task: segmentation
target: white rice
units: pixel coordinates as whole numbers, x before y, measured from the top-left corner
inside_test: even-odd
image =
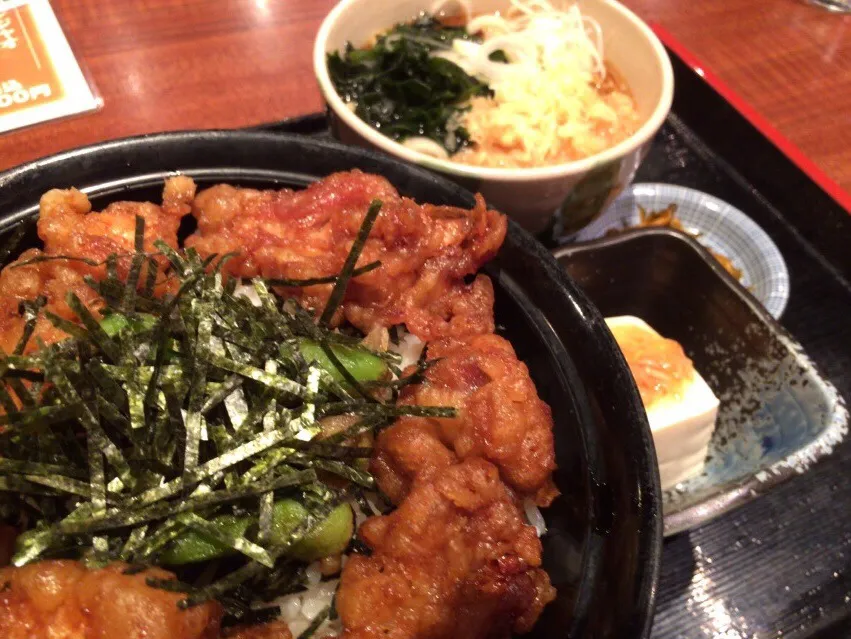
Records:
[[[311,586],[305,591],[285,596],[273,601],[272,605],[280,606],[280,619],[287,623],[293,636],[297,637],[308,628],[315,617],[331,605],[339,582],[338,578],[322,582],[318,561],[308,566],[307,579]],[[320,637],[330,634],[338,634],[342,629],[338,620],[331,621],[326,619],[316,632],[315,636]]]
[[[415,364],[418,360],[425,346],[424,342],[414,335],[406,332],[404,329],[399,328],[399,345],[391,344],[390,350],[401,355],[402,361],[400,367],[403,369],[408,366]]]
[[[310,564],[306,570],[305,575],[308,586],[315,586],[321,582],[322,575],[319,564],[315,562]]]
[[[234,291],[234,297],[243,297],[247,299],[255,306],[261,306],[261,300],[252,284],[249,284],[250,280],[246,281],[242,280],[236,287]]]
[[[533,500],[526,498],[523,503],[524,510],[528,523],[535,528],[538,538],[544,535],[547,530],[546,523],[540,510],[534,502]]]
[[[352,508],[355,518],[355,530],[359,529],[362,523],[369,517],[369,513],[364,513],[357,501],[352,500],[351,504]]]

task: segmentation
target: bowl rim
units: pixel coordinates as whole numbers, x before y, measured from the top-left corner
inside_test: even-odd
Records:
[[[552,253],[561,264],[561,259],[635,242],[651,237],[666,237],[687,246],[700,257],[704,267],[712,271],[725,287],[764,325],[774,334],[800,367],[805,370],[817,380],[834,408],[827,426],[816,438],[779,460],[761,467],[754,473],[743,478],[737,483],[707,495],[695,503],[670,513],[663,514],[663,533],[666,538],[702,525],[761,496],[779,484],[783,483],[802,472],[795,466],[795,461],[810,461],[804,472],[809,472],[848,437],[849,411],[841,394],[830,380],[808,356],[796,338],[788,332],[777,319],[693,237],[674,228],[650,227],[629,229],[612,236],[604,236],[561,247]],[[664,508],[665,490],[662,496]]]
[[[136,136],[102,142],[64,151],[0,172],[0,233],[38,212],[38,200],[29,196],[30,191],[42,189],[45,182],[57,186],[85,178],[75,176],[98,172],[97,162],[109,165],[109,176],[93,178],[93,185],[82,190],[119,199],[125,186],[146,185],[153,177],[195,171],[201,175],[209,163],[238,172],[228,179],[240,181],[241,154],[254,159],[261,147],[280,153],[297,148],[338,158],[358,156],[368,167],[361,170],[379,173],[391,168],[402,171],[424,183],[430,182],[472,202],[472,193],[442,176],[374,151],[308,136],[243,130],[189,130]],[[553,257],[541,244],[511,219],[508,227],[515,240],[524,244],[551,278],[555,279],[561,294],[548,301],[553,303],[562,298],[584,319],[569,328],[579,350],[593,349],[594,338],[606,338],[612,347],[596,352],[596,357],[576,357],[587,371],[586,390],[629,445],[621,455],[630,459],[628,472],[636,518],[628,521],[608,511],[612,497],[606,475],[607,462],[591,477],[593,489],[600,494],[593,516],[592,543],[603,545],[605,557],[611,557],[625,539],[636,539],[635,568],[629,579],[635,590],[628,611],[623,611],[623,628],[631,628],[630,636],[647,638],[651,630],[659,580],[662,546],[661,490],[651,434],[645,418],[635,412],[641,408],[640,400],[620,351],[616,349],[601,315]],[[203,157],[203,150],[216,147],[228,149],[227,163]],[[201,146],[202,159],[196,162],[178,154],[194,143]],[[537,307],[557,333],[563,317],[552,317]],[[636,415],[630,426],[616,416]],[[599,572],[604,556],[591,563]],[[599,585],[607,580],[597,580],[594,597],[599,599]],[[287,173],[285,169],[275,168],[274,173]],[[604,448],[596,443],[598,457]],[[596,430],[590,436],[596,441]]]
[[[436,158],[408,148],[377,131],[352,112],[339,95],[331,81],[327,66],[327,42],[331,31],[348,9],[365,0],[341,0],[322,21],[314,42],[313,55],[314,72],[322,95],[331,111],[347,125],[368,142],[383,151],[413,163],[461,178],[483,179],[495,182],[527,182],[579,175],[605,164],[619,160],[649,142],[664,122],[672,106],[674,80],[671,62],[661,42],[649,26],[628,8],[616,0],[594,0],[612,9],[628,22],[650,44],[662,72],[661,96],[647,120],[629,137],[615,145],[588,157],[556,165],[526,168],[504,168],[482,167]]]

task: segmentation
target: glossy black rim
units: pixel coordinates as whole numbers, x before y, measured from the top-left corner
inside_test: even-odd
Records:
[[[498,279],[505,272],[504,287],[519,282],[532,303],[523,307],[533,324],[553,334],[545,339],[564,361],[560,363],[567,378],[579,379],[590,401],[584,411],[600,425],[598,429],[582,426],[593,511],[583,567],[583,579],[575,599],[573,619],[567,628],[559,629],[563,636],[646,637],[650,631],[660,564],[662,529],[660,491],[653,444],[640,399],[624,361],[601,316],[544,247],[513,222],[496,266],[489,269]],[[238,131],[189,131],[136,137],[79,148],[17,167],[0,174],[0,232],[36,213],[39,195],[50,188],[76,186],[100,197],[119,199],[124,191],[152,186],[174,170],[202,179],[228,179],[234,182],[300,184],[335,171],[355,168],[385,175],[401,193],[436,204],[471,205],[472,195],[460,187],[428,171],[395,161],[384,155],[331,142],[293,135]],[[297,158],[297,172],[282,171],[276,158]]]

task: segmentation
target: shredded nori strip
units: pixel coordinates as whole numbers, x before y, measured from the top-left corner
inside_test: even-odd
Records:
[[[208,537],[241,553],[261,564],[269,568],[274,567],[274,559],[268,550],[240,535],[236,536],[227,533],[219,528],[213,523],[193,513],[185,513],[178,518],[190,528],[194,528]]]
[[[144,219],[137,217],[133,253],[109,256],[104,262],[65,256],[41,256],[17,265],[62,258],[106,268],[101,280],[86,275],[86,282],[103,297],[104,307],[95,311],[73,292],[65,299],[75,319],[44,312],[45,298],[23,303],[24,331],[12,354],[0,356],[0,489],[4,517],[10,513],[29,523],[18,539],[13,563],[18,566],[50,556],[75,556],[93,565],[118,560],[131,564],[128,575],[157,563],[157,556],[191,528],[237,552],[230,558],[208,562],[199,584],[196,573],[175,580],[147,579],[150,586],[188,594],[179,606],[188,607],[218,596],[235,615],[248,615],[250,598],[269,600],[298,588],[305,566],[287,555],[289,548],[322,523],[332,509],[361,490],[374,488],[374,478],[359,466],[371,454],[360,435],[388,426],[398,415],[454,416],[452,408],[395,405],[387,401],[402,386],[417,381],[428,363],[422,361],[415,374],[395,381],[365,383],[355,379],[334,354],[332,344],[355,346],[359,338],[328,328],[352,278],[381,267],[378,261],[355,267],[382,204],[377,200],[371,203],[340,274],[307,280],[253,280],[260,306],[235,295],[235,281],[222,275],[221,266],[231,255],[202,257],[194,250],[180,252],[157,239],[157,253],[145,253]],[[301,499],[309,514],[284,542],[273,545],[269,534],[272,503],[280,497]],[[283,289],[333,283],[332,293],[319,319],[295,302],[277,296]],[[319,343],[345,382],[301,356],[297,343],[305,338]],[[36,321],[44,316],[69,337],[49,346],[31,343]],[[321,439],[321,417],[348,414],[362,417],[343,432]],[[222,514],[256,518],[245,534],[235,535],[215,526]],[[375,353],[393,367],[401,360],[395,353]]]
[[[454,418],[457,414],[456,409],[451,407],[422,406],[418,405],[386,405],[382,406],[361,400],[338,402],[329,402],[322,405],[319,410],[320,416],[328,416],[346,414],[352,414],[370,416],[414,416],[448,418]]]
[[[148,586],[170,592],[181,593],[191,593],[195,591],[195,587],[175,579],[162,579],[151,577],[147,577],[145,581]]]
[[[130,576],[141,573],[148,569],[148,567],[142,564],[137,564],[133,565],[129,565],[126,569],[122,571],[122,574]]]
[[[24,308],[24,315],[26,320],[23,332],[14,350],[14,355],[22,355],[34,331],[40,309],[46,304],[47,300],[45,296],[40,296],[29,303],[26,302],[22,304]]]
[[[100,265],[100,263],[89,258],[63,255],[59,254],[60,255],[41,255],[25,260],[16,262],[10,265],[10,268],[17,268],[40,263],[52,261],[65,261],[78,262],[95,267]]]
[[[381,210],[382,204],[381,200],[373,200],[365,216],[361,226],[334,286],[319,321],[320,326],[327,326],[341,303],[349,282],[353,275],[355,267],[374,223]]]
[[[304,287],[325,284],[334,284],[340,279],[340,274],[331,276],[302,279],[270,278],[265,279],[266,283],[272,286],[278,286],[295,288],[296,287]],[[374,270],[381,266],[381,261],[376,261],[352,270],[351,277],[356,277]]]

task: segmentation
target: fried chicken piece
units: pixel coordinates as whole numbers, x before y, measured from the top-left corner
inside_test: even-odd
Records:
[[[248,626],[242,626],[225,629],[222,633],[222,637],[226,639],[292,639],[292,635],[288,627],[285,623],[277,621],[274,621],[263,624]]]
[[[372,200],[382,200],[382,208],[359,259],[358,267],[380,260],[382,267],[352,279],[347,289],[342,312],[335,319],[338,323],[344,319],[366,333],[376,327],[405,323],[409,331],[426,341],[444,336],[460,337],[493,332],[493,290],[489,278],[480,274],[469,284],[463,281],[497,253],[504,239],[507,223],[503,215],[487,209],[481,197],[472,211],[448,206],[420,205],[402,196],[383,177],[355,171],[332,175],[302,190],[261,191],[218,184],[197,195],[192,210],[198,221],[198,231],[185,242],[203,256],[239,252],[224,268],[233,276],[300,279],[333,276],[340,272]],[[286,289],[286,293],[300,297],[305,307],[322,310],[332,290],[332,284]]]
[[[177,602],[185,595],[147,586],[146,578],[169,579],[174,576],[165,570],[151,569],[132,575],[124,574],[125,564],[112,564],[105,568],[89,571],[76,561],[42,561],[20,568],[0,568],[0,622],[0,636],[7,639],[213,639],[218,636],[222,608],[218,603],[210,602],[184,610],[178,609]]]
[[[132,253],[134,249],[135,227],[137,215],[145,220],[145,251],[153,253],[157,251],[153,241],[161,238],[174,248],[177,244],[176,233],[182,216],[188,213],[195,191],[194,181],[184,175],[166,179],[163,192],[163,206],[145,202],[116,202],[109,205],[101,212],[92,212],[87,196],[76,189],[63,190],[53,189],[41,197],[38,224],[38,235],[44,242],[44,252],[49,255],[67,255],[103,261],[112,253],[121,254]],[[130,262],[129,258],[122,260],[124,268],[129,268]],[[104,266],[93,272],[104,272]]]
[[[42,294],[46,299],[45,310],[69,320],[75,320],[76,316],[66,302],[66,295],[73,291],[93,313],[102,306],[102,299],[83,281],[86,274],[101,280],[106,274],[105,259],[112,254],[118,255],[117,268],[119,277],[125,278],[130,268],[135,242],[136,215],[145,220],[145,252],[156,253],[155,240],[163,240],[173,248],[177,247],[177,230],[182,216],[188,213],[195,191],[195,184],[189,177],[177,176],[166,180],[162,207],[150,203],[118,202],[109,205],[101,213],[91,212],[91,205],[86,195],[75,189],[61,190],[53,189],[41,197],[37,232],[44,243],[44,250],[32,249],[24,252],[17,261],[5,267],[0,274],[0,349],[8,353],[14,350],[24,329],[25,319],[20,310],[21,302],[34,300]],[[67,336],[45,317],[39,317],[27,351],[35,349],[39,339],[47,344],[63,339]],[[26,263],[46,257],[56,258],[60,256],[87,259],[101,264],[94,266],[77,259],[56,259]],[[159,268],[165,267],[166,259],[161,255],[157,259]],[[140,285],[145,282],[146,266],[140,279]]]
[[[539,398],[527,367],[517,357],[509,342],[498,335],[482,335],[465,342],[445,340],[429,344],[428,357],[441,360],[426,371],[422,384],[409,386],[403,391],[400,403],[457,407],[457,418],[403,418],[379,435],[370,468],[382,490],[396,504],[403,499],[415,477],[447,467],[457,458],[482,457],[496,464],[505,483],[520,495],[533,498],[539,506],[548,506],[558,493],[551,479],[555,464],[552,415],[549,406]]]
[[[541,566],[541,545],[533,528],[525,523],[522,514],[503,483],[495,466],[481,459],[470,459],[449,467],[436,476],[416,480],[410,493],[395,512],[365,521],[358,534],[372,550],[371,555],[353,555],[344,568],[336,603],[344,628],[343,639],[436,639],[462,637],[469,639],[495,639],[529,631],[545,605],[554,598],[554,590]]]
[[[442,440],[442,429],[437,419],[411,417],[404,417],[399,419],[390,427],[381,431],[375,444],[373,455],[370,461],[370,470],[382,492],[395,504],[401,503],[410,490],[413,480],[419,476],[432,476],[434,472],[442,470],[456,463],[458,459],[454,452]]]
[[[95,311],[102,306],[102,298],[83,280],[84,270],[92,268],[83,264],[66,261],[50,261],[25,264],[28,260],[42,256],[42,250],[32,249],[23,253],[18,260],[0,271],[0,349],[10,354],[14,350],[22,335],[26,320],[20,309],[21,302],[33,301],[40,296],[46,297],[45,309],[65,319],[75,319],[75,315],[66,302],[66,294],[74,292],[90,310]],[[57,328],[41,313],[36,322],[34,331],[27,345],[27,352],[34,350],[39,340],[47,344],[62,340],[67,336],[65,332]]]

